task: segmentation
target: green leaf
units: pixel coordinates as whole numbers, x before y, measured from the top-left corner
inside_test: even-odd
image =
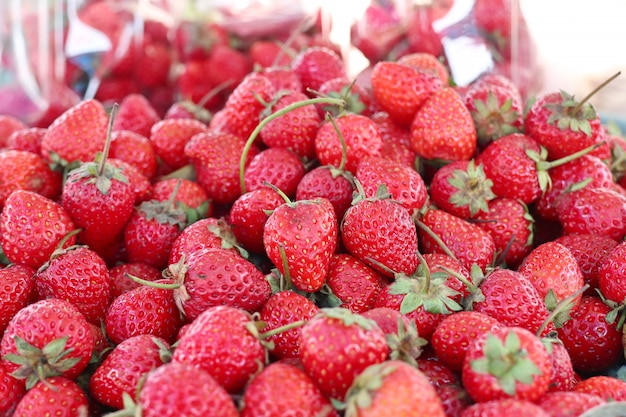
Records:
[[[416,310],[423,304],[423,299],[420,294],[411,293],[406,294],[401,303],[400,310],[401,314],[407,314]]]

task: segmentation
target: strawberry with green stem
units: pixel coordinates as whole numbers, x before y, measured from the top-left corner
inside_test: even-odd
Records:
[[[84,390],[73,380],[63,376],[52,376],[44,381],[40,381],[30,389],[18,403],[12,415],[16,417],[20,416],[37,415],[73,416],[88,415],[89,405],[89,400]]]

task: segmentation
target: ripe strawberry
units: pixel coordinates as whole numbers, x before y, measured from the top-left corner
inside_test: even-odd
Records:
[[[621,402],[626,401],[626,382],[617,378],[605,375],[594,375],[584,379],[574,386],[573,391],[576,392],[596,395],[608,402],[614,401]]]
[[[279,189],[289,197],[295,197],[297,185],[305,173],[305,168],[303,162],[297,154],[287,149],[281,148],[267,148],[253,157],[244,174],[244,182],[246,191],[252,191],[264,187],[268,183]]]
[[[370,119],[365,116],[354,114],[346,114],[335,119],[335,122],[343,138],[346,148],[346,160],[344,168],[351,173],[355,173],[359,163],[365,156],[372,155],[376,156],[380,154],[382,143],[382,138],[376,124]],[[322,165],[331,165],[336,167],[340,167],[343,155],[341,141],[339,136],[332,123],[328,122],[323,123],[317,133],[315,140],[316,155]]]
[[[626,244],[622,241],[609,252],[603,259],[598,269],[598,286],[601,293],[606,299],[618,303],[623,303],[626,298],[626,292],[624,289],[624,280],[626,268],[626,262],[624,262],[624,258],[626,251]]]
[[[329,200],[333,206],[338,220],[341,221],[346,211],[351,205],[353,193],[355,188],[352,174],[344,170],[327,165],[314,168],[306,173],[299,182],[296,191],[296,200],[305,200],[323,197]]]
[[[4,288],[0,293],[0,335],[4,332],[12,317],[20,310],[35,300],[36,296],[34,279],[35,271],[29,267],[13,264],[0,269],[0,288]]]
[[[260,131],[260,136],[264,144],[271,148],[275,147],[289,149],[302,158],[313,158],[315,155],[314,143],[316,134],[322,120],[313,104],[297,108],[267,123]],[[272,113],[276,113],[293,104],[308,99],[307,95],[299,91],[294,91],[286,94],[279,98],[271,108]]]
[[[411,66],[422,70],[431,71],[441,79],[442,86],[446,86],[450,84],[449,81],[450,76],[448,68],[444,64],[437,56],[426,52],[412,52],[398,58],[397,61],[400,64]]]
[[[227,93],[231,92],[248,74],[252,72],[253,68],[249,58],[245,53],[232,47],[227,43],[217,43],[210,49],[208,58],[204,67],[205,71],[204,75],[213,86],[226,86],[225,91]]]
[[[287,47],[287,45],[281,44],[275,40],[257,39],[250,44],[247,52],[254,67],[269,68],[274,68],[289,67],[291,62],[291,53],[296,53],[292,49]]]
[[[7,144],[8,139],[14,132],[29,128],[26,124],[19,119],[13,116],[9,115],[2,114],[0,117],[0,148],[4,148]]]
[[[495,252],[495,243],[490,234],[476,225],[439,209],[429,209],[421,219],[418,234],[423,253],[448,253],[455,257],[470,271],[474,263],[484,271],[494,258]],[[425,230],[428,229],[443,242],[446,248],[442,248],[438,242]]]
[[[398,324],[400,320],[407,329],[410,325],[410,320],[397,309],[386,307],[374,307],[361,313],[362,316],[375,322],[383,331],[385,335],[393,335],[398,334]]]
[[[367,198],[362,194],[355,196],[353,204],[345,213],[341,226],[341,237],[344,247],[348,252],[373,268],[387,276],[391,276],[396,273],[412,274],[418,266],[417,249],[418,251],[416,227],[410,214],[400,203],[390,199],[384,194],[386,190],[381,189],[378,198]]]
[[[11,193],[18,189],[34,192],[42,196],[53,200],[57,199],[61,192],[62,174],[57,171],[53,171],[40,155],[26,151],[8,150],[4,150],[0,155],[0,182],[2,186],[0,190],[0,208],[2,207]]]
[[[330,260],[335,251],[338,244],[338,225],[333,206],[327,199],[320,198],[313,200],[302,200],[294,202],[287,202],[276,208],[269,217],[265,224],[263,239],[265,250],[269,258],[281,273],[290,275],[293,286],[303,291],[316,292],[322,288],[328,269]]]
[[[302,327],[301,332],[300,357],[303,367],[306,372],[327,397],[343,401],[349,388],[352,384],[355,378],[369,366],[385,361],[389,354],[383,331],[372,321],[341,308],[330,308],[322,310]],[[333,343],[327,343],[332,339]]]
[[[416,113],[435,92],[443,88],[442,80],[430,71],[420,70],[411,66],[389,61],[383,61],[374,65],[371,76],[372,94],[375,101],[389,116],[396,124],[405,127],[410,127]]]
[[[322,84],[328,80],[340,77],[347,77],[346,67],[340,56],[332,50],[326,47],[320,46],[308,47],[300,51],[293,59],[291,63],[291,68],[299,77],[304,89],[309,89],[318,91]]]
[[[412,149],[421,157],[427,159],[440,159],[445,161],[468,160],[473,157],[477,147],[477,136],[472,117],[459,94],[451,87],[443,87],[431,95],[417,111],[411,125],[411,141]]]
[[[410,52],[423,52],[428,53],[437,57],[443,57],[444,51],[441,36],[433,27],[433,23],[446,13],[449,7],[444,2],[441,5],[427,4],[414,7],[409,13],[406,34]]]
[[[384,142],[395,142],[410,147],[410,132],[408,128],[400,126],[393,121],[388,113],[383,111],[378,111],[369,117],[377,126]]]
[[[356,377],[346,396],[346,415],[364,417],[371,417],[383,415],[392,415],[400,417],[419,415],[438,417],[442,417],[446,415],[439,397],[426,376],[420,371],[407,363],[396,360],[390,360],[379,364],[372,364]]]
[[[101,404],[118,409],[124,408],[123,393],[133,396],[138,388],[141,380],[147,373],[157,368],[167,361],[169,345],[165,340],[149,335],[137,335],[123,341],[112,349],[104,361],[98,366],[89,379],[89,392],[92,397]]]
[[[152,89],[167,84],[174,58],[172,52],[166,43],[151,39],[148,37],[144,37],[142,46],[138,49],[133,74],[135,80],[139,85],[145,89]]]
[[[98,100],[89,99],[75,105],[58,117],[48,128],[41,142],[41,152],[45,159],[52,163],[66,165],[75,161],[89,161],[93,160],[97,152],[103,149],[105,144],[107,127],[107,116],[103,105]]]
[[[0,242],[4,253],[11,262],[27,266],[36,269],[46,262],[65,236],[76,228],[69,215],[61,205],[34,192],[29,191],[17,190],[8,197],[0,215]],[[71,236],[64,242],[63,247],[67,247],[76,243],[76,236]],[[37,236],[36,240],[33,236]]]
[[[216,306],[206,310],[197,317],[179,339],[171,362],[175,364],[188,364],[208,372],[228,393],[239,393],[249,380],[265,363],[265,349],[257,334],[252,333],[256,328],[251,315],[243,310],[227,306]]]
[[[46,132],[45,128],[32,127],[18,130],[13,132],[6,140],[6,149],[31,152],[38,155],[41,155],[41,141]]]
[[[626,235],[626,195],[622,195],[610,188],[601,188],[585,187],[578,190],[567,192],[561,195],[556,204],[558,219],[566,234],[581,233],[589,233],[603,235],[619,241]]]
[[[423,179],[419,173],[413,169],[383,158],[375,156],[366,156],[361,161],[358,166],[356,173],[356,178],[361,184],[364,190],[366,198],[371,198],[375,197],[377,190],[381,184],[385,185],[392,199],[399,202],[412,214],[420,210],[424,205],[428,198],[428,193]]]
[[[469,345],[481,334],[492,330],[496,327],[501,326],[500,322],[491,316],[477,311],[460,311],[455,313],[447,315],[436,328],[431,338],[431,344],[439,360],[453,371],[461,372],[465,355]]]
[[[245,389],[243,397],[243,407],[241,411],[241,417],[259,417],[268,415],[282,415],[285,410],[305,416],[322,415],[328,417],[337,417],[338,413],[334,409],[329,401],[306,373],[299,368],[290,364],[277,362],[269,365],[256,375]]]
[[[537,402],[539,406],[551,415],[579,416],[588,410],[594,407],[606,403],[600,396],[588,394],[583,392],[569,391],[571,392],[563,391],[561,392],[550,392],[541,397]]]
[[[265,77],[269,79],[276,92],[284,91],[295,92],[305,92],[299,77],[295,71],[288,67],[272,67],[259,70]]]
[[[205,57],[189,59],[181,65],[180,72],[176,78],[175,84],[180,97],[182,106],[172,105],[164,117],[164,119],[174,118],[195,119],[207,124],[211,119],[211,114],[208,109],[214,109],[223,106],[223,98],[217,93],[219,88],[210,81],[206,74],[208,63],[208,59]],[[173,112],[176,116],[172,117]]]
[[[535,401],[545,394],[549,386],[551,375],[551,364],[549,355],[540,339],[528,330],[518,327],[511,327],[501,326],[482,334],[468,346],[462,370],[462,377],[463,385],[471,397],[477,402],[482,402],[510,398]]]
[[[242,195],[232,204],[229,215],[229,219],[233,233],[237,241],[248,251],[256,253],[264,253],[265,249],[263,243],[263,230],[270,213],[284,202],[283,198],[273,189],[268,187],[263,187],[253,191],[249,191]],[[300,200],[307,198],[296,198]]]
[[[134,262],[139,261],[160,269],[166,267],[173,242],[185,227],[187,223],[186,213],[181,209],[175,206],[171,199],[164,202],[153,200],[144,202],[134,210],[124,230],[124,243],[129,261]]]
[[[456,385],[460,384],[459,376],[444,364],[435,356],[431,358],[417,358],[417,368],[426,375],[430,382],[435,387],[439,387],[447,385]]]
[[[114,131],[119,131],[123,130],[132,132],[140,135],[144,137],[149,137],[150,133],[151,127],[160,120],[159,115],[146,97],[140,94],[131,94],[124,97],[124,99],[120,102],[119,109],[116,115],[113,126]]]
[[[319,92],[322,97],[326,96],[334,98],[341,98],[345,100],[344,111],[370,116],[372,112],[373,104],[373,98],[371,93],[368,89],[361,85],[353,82],[347,78],[339,77],[324,82],[320,87]],[[321,119],[324,119],[327,112],[336,116],[339,112],[337,106],[317,104],[317,110]]]
[[[461,417],[495,417],[509,414],[518,417],[553,417],[536,404],[530,401],[513,398],[506,398],[497,400],[476,403],[471,405],[461,413]]]
[[[22,382],[10,375],[7,369],[0,362],[0,390],[3,394],[0,398],[0,416],[7,417],[12,416],[16,405],[26,392],[24,384]]]
[[[161,366],[148,374],[139,394],[138,402],[144,417],[176,417],[198,415],[211,415],[227,417],[235,417],[239,415],[234,403],[225,390],[205,371],[197,367],[179,363],[170,363]],[[193,380],[193,384],[188,383]]]
[[[370,62],[377,62],[389,55],[394,48],[402,41],[405,23],[402,14],[397,10],[397,6],[384,4],[376,2],[371,2],[364,11],[362,16],[350,26],[350,38],[351,44],[361,51]]]
[[[52,376],[61,375],[71,379],[75,378],[87,367],[94,349],[94,338],[87,322],[82,314],[70,302],[59,299],[46,299],[28,305],[16,313],[10,322],[3,335],[0,344],[1,362],[8,372],[14,372],[18,378],[25,379],[27,389],[33,387],[38,380]]]
[[[110,158],[122,160],[134,166],[144,175],[150,179],[154,177],[157,171],[157,156],[156,152],[147,136],[144,136],[125,130],[114,131],[111,136],[111,145],[109,153]]]
[[[595,296],[583,296],[579,305],[572,310],[570,314],[571,318],[565,322],[563,326],[557,329],[558,337],[563,343],[571,358],[574,369],[578,372],[584,374],[597,373],[608,368],[623,356],[623,349],[621,345],[621,335],[617,328],[615,323],[608,323],[606,315],[612,310],[601,299]]]
[[[128,184],[131,188],[134,199],[135,205],[138,205],[145,201],[149,200],[152,196],[153,188],[149,178],[142,173],[133,165],[122,160],[113,158],[109,158],[107,162],[118,170],[122,172],[123,176],[128,180]]]
[[[575,384],[575,380],[577,376],[574,370],[571,359],[567,350],[561,342],[561,341],[555,338],[544,338],[544,344],[546,341],[550,344],[548,350],[551,358],[552,372],[550,386],[547,392],[566,391],[570,391]]]
[[[62,376],[54,376],[38,383],[24,395],[17,405],[12,415],[15,417],[24,417],[36,415],[52,415],[62,417],[67,417],[83,415],[88,415],[89,409],[89,402],[85,393],[75,381]]]
[[[176,305],[171,289],[165,289],[148,286],[142,286],[126,292],[120,295],[112,301],[107,310],[104,323],[107,335],[113,343],[118,344],[127,339],[137,335],[146,334],[161,338],[172,343],[183,323],[180,313]],[[158,284],[173,284],[173,280],[163,279],[154,282]]]
[[[227,133],[206,132],[196,135],[186,144],[184,152],[194,167],[196,174],[196,180],[204,189],[211,200],[219,204],[232,204],[242,193],[240,179],[240,162],[246,141],[240,137]],[[245,163],[246,168],[254,156],[259,153],[259,148],[253,144],[249,148]]]
[[[185,155],[184,150],[185,146],[193,136],[199,133],[207,131],[207,126],[203,123],[199,121],[190,119],[165,119],[154,124],[151,129],[149,136],[150,141],[158,157],[165,163],[173,169],[177,169],[182,167],[188,163],[187,155]]]
[[[185,228],[173,243],[169,256],[168,265],[178,263],[184,256],[187,260],[191,254],[198,250],[207,248],[214,249],[222,249],[229,250],[236,254],[240,254],[244,257],[247,257],[247,252],[238,244],[233,232],[231,225],[222,218],[219,219],[210,217],[196,221]]]
[[[128,275],[142,279],[146,281],[155,281],[162,278],[162,272],[158,269],[141,262],[130,262],[126,263],[122,263],[114,266],[109,270],[109,274],[111,285],[111,300],[115,299],[121,294],[136,288],[142,285],[128,277]]]

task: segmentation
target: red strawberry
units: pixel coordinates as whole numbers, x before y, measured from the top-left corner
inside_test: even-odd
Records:
[[[352,44],[364,54],[366,58],[372,62],[376,62],[382,59],[392,51],[402,40],[404,28],[404,22],[402,11],[399,11],[397,6],[376,2],[371,2],[367,7],[358,21],[352,24],[350,28],[350,39]]]
[[[157,156],[156,152],[147,136],[143,136],[126,130],[114,131],[111,136],[112,139],[109,154],[111,158],[122,160],[134,166],[144,175],[149,179],[153,178],[157,170]]]
[[[46,133],[42,139],[41,148],[42,154],[49,162],[65,165],[77,161],[92,161],[97,153],[104,148],[107,126],[107,116],[103,105],[98,100],[84,100],[69,109],[56,119],[48,128]]]
[[[13,116],[9,115],[2,114],[0,117],[0,148],[4,148],[6,146],[8,138],[15,132],[29,128],[26,124],[19,119]]]
[[[407,329],[410,325],[410,320],[397,309],[386,307],[374,307],[361,313],[362,316],[376,322],[377,324],[386,335],[393,335],[398,334],[398,324],[400,320]]]
[[[296,191],[296,200],[304,200],[322,197],[328,199],[333,206],[338,220],[341,221],[346,211],[350,207],[352,200],[352,196],[355,189],[352,174],[344,170],[327,165],[314,168],[306,173],[299,182]]]
[[[203,415],[211,415],[227,417],[235,417],[239,415],[234,403],[227,393],[209,373],[197,367],[179,363],[170,363],[161,366],[149,373],[139,393],[138,403],[142,410],[144,417],[177,417],[196,414]],[[193,384],[188,383],[193,380]]]
[[[305,371],[327,397],[342,401],[355,378],[369,366],[386,361],[389,351],[382,330],[372,321],[341,308],[321,309],[319,314],[305,324],[301,330],[300,358]],[[329,345],[328,340],[334,341]]]
[[[133,195],[135,205],[138,205],[150,199],[152,195],[153,188],[149,178],[142,173],[133,165],[122,160],[113,158],[109,158],[107,162],[121,172],[127,179]]]
[[[343,244],[348,252],[373,268],[387,276],[391,276],[396,273],[412,274],[418,266],[416,226],[408,211],[398,202],[387,198],[386,190],[381,189],[378,198],[367,198],[362,193],[356,196],[352,206],[346,211],[341,226],[341,237]]]
[[[445,87],[433,93],[417,111],[411,125],[411,144],[414,151],[424,159],[440,159],[446,161],[467,160],[473,157],[477,147],[477,136],[472,117],[459,94],[451,87]]]
[[[287,149],[281,148],[268,148],[255,155],[246,169],[244,175],[244,182],[246,191],[253,191],[265,186],[268,183],[279,189],[290,197],[295,197],[297,185],[305,173],[305,168],[303,162],[297,154]]]
[[[145,88],[155,88],[159,86],[166,85],[169,77],[173,62],[173,55],[171,50],[165,42],[156,41],[145,37],[141,46],[138,51],[134,68],[133,74],[136,81],[139,85]]]
[[[13,264],[0,269],[0,288],[4,288],[0,293],[0,335],[4,332],[12,317],[20,310],[35,300],[35,282],[34,280],[35,270],[25,266]]]
[[[253,66],[259,66],[263,68],[284,67],[289,67],[292,59],[290,55],[294,51],[283,44],[281,44],[275,40],[257,39],[252,42],[248,50],[248,53],[252,62]]]
[[[607,299],[619,304],[626,300],[626,295],[624,279],[626,276],[626,262],[624,262],[626,250],[626,243],[622,241],[609,252],[603,259],[598,269],[598,286],[602,295]]]
[[[371,116],[373,105],[373,98],[371,92],[363,86],[353,82],[346,78],[341,77],[328,80],[321,85],[319,91],[321,96],[328,96],[334,98],[341,98],[345,100],[344,111]],[[327,112],[333,115],[337,115],[339,110],[337,106],[318,104],[316,106],[321,119],[325,118]]]
[[[251,326],[255,331],[254,323],[250,314],[243,310],[227,306],[216,306],[206,310],[198,316],[179,339],[172,360],[173,364],[188,364],[208,372],[228,393],[239,393],[249,380],[265,363],[265,349],[256,335],[251,332]]]
[[[430,71],[421,70],[411,66],[389,61],[383,61],[374,65],[371,76],[372,90],[373,97],[378,105],[385,111],[394,122],[404,127],[410,127],[417,112],[435,92],[443,88],[442,80]]]
[[[177,263],[183,258],[188,259],[191,254],[198,250],[207,248],[212,249],[222,249],[229,250],[236,254],[240,254],[245,257],[248,255],[245,250],[239,246],[233,232],[231,225],[222,218],[219,219],[210,217],[199,220],[185,228],[173,243],[169,256],[168,264],[171,265]]]
[[[419,415],[438,417],[446,416],[440,398],[426,376],[420,371],[407,363],[396,360],[390,360],[379,364],[371,365],[356,377],[346,396],[347,409],[346,413],[351,416],[370,417],[385,415],[393,415],[399,417],[405,417]]]
[[[197,120],[189,119],[166,119],[158,122],[152,126],[149,136],[150,141],[158,157],[165,163],[173,169],[177,169],[182,167],[188,163],[187,155],[185,155],[184,150],[185,146],[194,135],[207,131],[207,126],[203,123]]]
[[[27,151],[5,150],[0,155],[0,182],[2,185],[0,192],[0,208],[3,206],[6,200],[12,192],[18,189],[35,192],[44,197],[55,200],[60,195],[61,189],[62,176],[60,172],[53,171],[41,156]]]
[[[301,290],[309,292],[316,292],[322,288],[328,271],[330,260],[338,244],[338,225],[333,206],[327,199],[320,198],[313,200],[302,200],[294,202],[287,202],[276,208],[269,217],[265,225],[263,236],[264,247],[269,258],[281,273],[290,275],[293,286]]]
[[[335,123],[340,131],[346,146],[346,156],[345,169],[351,173],[355,173],[359,163],[365,156],[372,155],[376,156],[380,154],[382,143],[382,138],[376,124],[370,119],[364,116],[356,114],[346,114],[335,119]],[[340,167],[343,154],[342,149],[341,140],[332,123],[326,121],[320,128],[317,133],[315,140],[316,155],[322,165],[332,165],[336,167]]]
[[[130,262],[116,265],[109,270],[109,275],[111,283],[111,299],[114,299],[123,293],[129,291],[142,285],[128,277],[128,275],[142,279],[146,281],[155,281],[162,278],[162,272],[158,269],[141,262]]]
[[[253,69],[252,64],[248,56],[243,52],[233,48],[227,44],[218,43],[211,48],[205,66],[205,76],[210,83],[215,86],[225,85],[228,92],[232,91]]]
[[[269,415],[283,415],[285,409],[293,413],[301,413],[301,415],[323,415],[327,417],[337,417],[338,415],[327,398],[323,395],[308,375],[298,367],[289,364],[277,362],[269,365],[253,378],[245,390],[243,397],[243,407],[241,411],[241,417],[259,417]]]
[[[495,417],[509,414],[518,417],[553,417],[533,402],[529,401],[512,398],[503,399],[476,403],[471,405],[461,413],[461,417]]]
[[[571,358],[574,369],[581,373],[597,373],[608,368],[623,356],[623,349],[621,345],[621,333],[617,330],[616,323],[607,323],[607,315],[611,310],[600,298],[593,296],[583,296],[579,305],[572,310],[570,314],[571,318],[565,322],[563,326],[557,329],[559,339],[562,341]]]
[[[588,410],[594,407],[606,403],[600,396],[580,392],[572,391],[571,392],[563,391],[561,392],[551,392],[547,393],[537,401],[537,404],[552,416],[577,416],[581,415]]]
[[[149,137],[150,133],[151,127],[161,119],[146,97],[140,94],[129,94],[120,103],[119,108],[114,121],[113,128],[116,132],[123,130],[132,132],[140,135],[144,137]]]
[[[173,342],[183,323],[180,313],[176,305],[171,289],[165,289],[148,286],[142,286],[126,292],[120,295],[112,301],[107,310],[105,320],[105,327],[107,335],[113,343],[118,344],[131,337],[143,334],[159,337],[169,342]],[[158,284],[173,284],[173,280],[163,279],[154,282]]]
[[[305,91],[298,75],[295,71],[290,68],[279,67],[263,68],[260,71],[265,77],[269,79],[271,83],[274,87],[275,91],[303,92]]]
[[[149,372],[157,368],[167,361],[169,345],[165,340],[149,335],[138,335],[124,340],[113,349],[91,375],[89,379],[89,392],[92,397],[101,404],[118,409],[124,409],[123,392],[133,397],[142,379]]]
[[[83,415],[88,415],[89,411],[89,404],[87,396],[77,383],[63,376],[54,376],[38,383],[24,395],[17,405],[12,415],[15,417],[24,417],[36,415],[52,415],[62,417],[67,417]]]
[[[204,189],[210,199],[219,204],[232,204],[242,193],[240,179],[240,162],[246,141],[240,137],[227,133],[202,133],[193,137],[187,144],[184,152],[194,166],[196,173],[196,180]],[[249,147],[244,166],[248,166],[253,157],[260,151],[254,144]]]
[[[433,27],[433,23],[441,17],[442,12],[446,13],[448,7],[443,2],[443,6],[429,4],[414,7],[409,14],[406,34],[411,52],[424,52],[439,57],[444,55],[444,51],[441,36]]]
[[[449,80],[450,76],[448,68],[444,64],[441,59],[434,55],[426,52],[412,52],[398,58],[397,62],[400,64],[411,66],[422,70],[431,71],[441,79],[442,86],[446,86],[449,85]]]
[[[468,346],[463,366],[462,375],[463,385],[471,397],[477,402],[481,402],[511,398],[531,401],[535,401],[545,394],[549,386],[551,375],[551,364],[549,354],[539,338],[529,331],[518,327],[509,327],[501,326],[482,334]]]
[[[187,211],[192,210],[196,210],[195,214],[201,218],[207,217],[210,213],[211,209],[208,196],[202,187],[194,181],[184,178],[168,178],[166,179],[159,179],[152,184],[152,198],[161,201],[167,201],[172,195],[175,189],[177,189],[174,199],[175,203]],[[197,218],[193,218],[190,222],[194,222]]]
[[[310,300],[304,296],[290,290],[275,292],[269,298],[263,305],[259,313],[260,320],[265,324],[263,331],[268,332],[279,327],[302,320],[307,321],[311,319],[319,312],[319,308]],[[271,354],[278,359],[289,358],[299,358],[299,349],[300,343],[301,327],[296,327],[274,335],[267,337],[267,341],[274,344]]]
[[[29,191],[17,190],[9,196],[0,215],[0,241],[4,254],[13,263],[24,265],[35,269],[39,268],[50,256],[66,235],[76,229],[69,215],[61,205],[36,193]],[[70,236],[63,245],[64,248],[75,244],[76,240],[75,236]],[[36,240],[33,236],[37,236]]]
[[[544,343],[549,343],[548,348],[551,360],[552,368],[552,373],[550,385],[548,392],[563,391],[570,391],[574,385],[577,376],[574,370],[572,362],[568,352],[560,340],[549,338],[544,339]]]
[[[94,348],[94,338],[88,323],[78,309],[67,301],[59,299],[47,299],[30,304],[15,314],[5,331],[0,344],[1,362],[9,372],[14,372],[18,378],[25,379],[27,388],[32,388],[39,379],[59,375],[72,379],[76,378],[87,366],[91,358]]]
[[[576,392],[596,395],[608,402],[614,401],[618,402],[622,402],[626,400],[626,382],[617,378],[605,375],[594,375],[583,380],[574,386],[573,391]]]
[[[346,68],[340,56],[332,50],[326,47],[320,46],[315,46],[306,48],[299,52],[293,59],[291,63],[291,68],[299,77],[304,88],[318,91],[322,84],[328,80],[340,77],[347,77]]]
[[[4,393],[0,399],[0,416],[6,417],[13,416],[13,411],[16,405],[26,392],[24,385],[22,382],[10,375],[7,369],[0,362],[0,392]]]
[[[206,71],[208,64],[208,59],[204,58],[193,58],[185,62],[181,67],[180,73],[176,79],[176,86],[182,101],[182,107],[174,104],[167,112],[163,119],[178,118],[185,118],[196,119],[206,123],[211,119],[210,113],[207,109],[217,108],[223,105],[223,98],[216,94],[218,87],[213,84],[206,75]],[[178,115],[173,118],[172,113]]]
[[[46,132],[45,128],[32,127],[32,128],[21,129],[12,133],[8,138],[6,144],[6,149],[25,151],[35,153],[33,154],[41,155],[41,141]]]

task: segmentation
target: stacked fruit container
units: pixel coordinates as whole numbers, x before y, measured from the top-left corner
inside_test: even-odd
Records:
[[[340,11],[337,3],[304,1],[5,0],[0,11],[0,416],[303,416],[368,417],[591,416],[626,415],[625,318],[626,283],[626,141],[615,126],[603,124],[593,94],[610,89],[616,73],[584,97],[543,89],[538,47],[517,0],[369,0]]]

